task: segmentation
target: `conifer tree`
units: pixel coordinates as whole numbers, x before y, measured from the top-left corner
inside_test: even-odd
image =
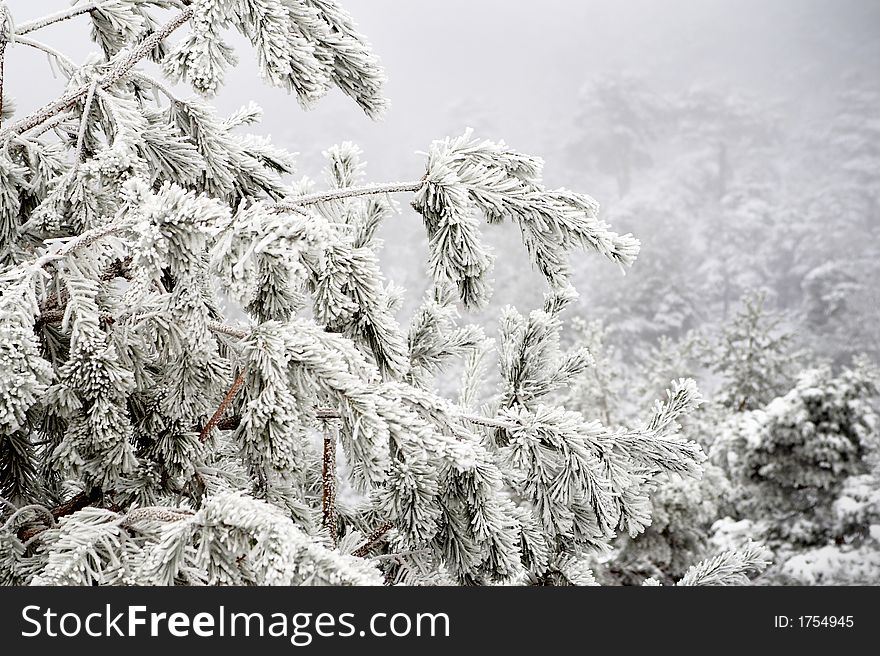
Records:
[[[784,325],[784,317],[766,309],[766,293],[755,292],[742,297],[740,309],[729,325],[724,328],[718,342],[707,357],[710,368],[723,377],[723,383],[717,395],[719,402],[729,409],[738,412],[757,409],[788,389],[793,381],[795,367],[802,354],[798,352],[794,340],[795,334]]]
[[[735,491],[733,516],[716,523],[712,546],[737,546],[736,534],[759,540],[775,551],[775,566],[766,573],[769,581],[777,583],[814,584],[875,584],[880,578],[880,541],[875,528],[878,516],[878,458],[880,442],[876,404],[878,393],[876,367],[863,357],[836,375],[828,364],[801,372],[791,390],[761,408],[734,414],[720,424],[720,437],[711,449],[712,457],[727,471]]]
[[[876,369],[866,361],[858,361],[835,376],[829,366],[823,366],[803,371],[791,390],[773,400],[763,408],[741,414],[732,422],[733,430],[722,448],[733,448],[736,454],[733,465],[738,482],[756,487],[756,494],[749,494],[750,502],[772,510],[777,516],[795,514],[800,521],[806,513],[819,513],[828,508],[837,497],[847,477],[869,473],[870,457],[875,454],[880,441],[877,430],[878,418],[872,403],[878,394]]]
[[[225,117],[209,104],[237,56],[224,37],[232,29],[249,39],[264,82],[290,92],[306,110],[334,87],[350,97],[372,119],[386,111],[383,68],[349,15],[333,0],[116,0],[80,5],[32,22],[0,21],[0,45],[45,49],[66,79],[64,93],[29,114],[11,114],[5,102],[0,139],[0,493],[3,497],[0,561],[3,582],[38,584],[171,584],[592,583],[588,562],[619,531],[636,537],[651,522],[649,496],[666,476],[700,477],[701,447],[679,435],[679,420],[701,401],[693,380],[677,379],[634,428],[612,427],[551,401],[592,362],[587,350],[561,348],[562,312],[573,299],[566,254],[575,248],[592,251],[622,268],[633,264],[640,242],[610,229],[589,195],[544,186],[541,160],[467,132],[429,145],[424,168],[406,182],[366,184],[358,149],[346,143],[326,150],[328,189],[305,179],[290,183],[295,157],[268,139],[244,133],[262,114],[252,103]],[[481,328],[459,325],[455,306],[480,307],[488,300],[493,256],[480,240],[483,229],[514,222],[533,264],[549,284],[545,306],[527,313],[508,307],[501,316],[497,351],[499,390],[481,390],[481,368],[491,364]],[[378,228],[397,213],[391,194],[405,194],[428,232],[427,270],[434,288],[408,327],[398,322],[399,291],[380,273]],[[80,65],[31,36],[44,27],[67,19],[87,21],[100,53]],[[761,560],[749,551],[707,562],[685,575],[684,584],[731,582]],[[466,385],[456,401],[435,392],[432,377],[455,357],[467,361]],[[138,66],[149,59],[169,82],[189,84],[198,95],[186,98]]]

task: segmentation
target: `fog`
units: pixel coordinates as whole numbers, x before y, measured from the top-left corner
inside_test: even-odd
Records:
[[[368,154],[375,177],[407,176],[420,161],[414,154],[434,139],[472,124],[524,151],[544,154],[576,112],[584,82],[597,75],[639,74],[659,89],[682,90],[697,83],[786,103],[793,118],[823,106],[845,83],[845,75],[856,72],[876,76],[880,66],[880,4],[866,0],[627,0],[619,2],[548,0],[538,4],[497,0],[450,0],[435,3],[386,0],[349,0],[346,4],[386,66],[392,109],[384,120],[374,124],[360,114],[358,108],[336,91],[310,112],[302,112],[291,97],[260,82],[249,49],[240,49],[241,58],[218,102],[230,110],[250,97],[266,109],[263,128],[283,145],[301,153],[305,161],[314,161],[314,149],[346,139],[358,142]],[[49,99],[55,89],[31,82],[47,59],[42,54],[15,47],[8,53],[7,85],[23,110]],[[92,49],[81,19],[48,28],[39,37],[80,62]],[[15,21],[22,22],[68,5],[64,2],[8,0]],[[547,169],[555,176],[565,177],[561,164],[550,161]]]

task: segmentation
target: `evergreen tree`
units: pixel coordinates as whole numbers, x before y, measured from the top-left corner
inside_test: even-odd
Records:
[[[733,414],[720,426],[721,435],[711,451],[713,459],[727,471],[735,490],[733,517],[719,521],[714,527],[713,548],[720,549],[740,546],[742,538],[758,539],[775,551],[775,565],[765,576],[770,583],[823,584],[876,583],[880,578],[880,540],[875,528],[880,508],[877,504],[878,447],[880,443],[876,405],[878,394],[876,368],[863,358],[835,376],[829,365],[807,370],[800,375],[792,389],[759,409]]]
[[[766,309],[766,294],[759,292],[743,296],[740,310],[731,322],[723,331],[717,344],[708,356],[708,363],[711,369],[724,379],[716,398],[728,409],[739,412],[760,408],[787,389],[793,381],[795,367],[800,356],[794,343],[794,334],[784,326],[783,317]]]
[[[803,371],[790,391],[774,399],[763,408],[734,415],[728,424],[726,436],[717,443],[717,452],[731,469],[734,480],[741,485],[744,508],[761,510],[777,520],[791,520],[798,524],[825,521],[822,517],[831,507],[848,478],[870,473],[880,440],[877,430],[878,418],[873,403],[878,394],[876,369],[863,360],[835,376],[830,367],[824,366]]]
[[[582,103],[574,124],[581,130],[583,136],[569,148],[569,155],[577,169],[592,167],[616,180],[618,197],[623,198],[631,191],[635,171],[653,164],[652,146],[661,132],[671,124],[671,105],[668,98],[651,90],[643,79],[633,75],[626,75],[619,78],[599,77],[590,81],[582,92]]]

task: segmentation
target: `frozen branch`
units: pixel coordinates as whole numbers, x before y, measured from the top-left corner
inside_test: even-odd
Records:
[[[106,75],[99,81],[99,90],[107,90],[121,79],[142,59],[151,53],[156,45],[166,38],[174,31],[185,23],[193,14],[193,7],[187,7],[176,17],[141,42],[139,46],[127,54],[121,53]],[[18,134],[37,126],[74,105],[89,92],[90,84],[86,84],[56,100],[45,105],[30,115],[22,119],[6,130],[0,132],[0,141],[8,140],[12,135]]]
[[[97,79],[93,79],[86,97],[83,113],[78,134],[76,149],[74,160],[74,172],[77,169],[82,159],[86,131],[97,84]]]
[[[51,130],[63,122],[72,118],[70,112],[62,112],[51,119],[35,127],[23,134],[21,138],[29,138],[34,139]]]
[[[58,22],[61,22],[92,11],[104,4],[104,2],[91,2],[65,10],[30,21],[21,24],[16,27],[16,35],[21,35],[38,30]]]
[[[334,549],[337,545],[337,526],[336,503],[337,491],[336,468],[336,448],[337,438],[336,429],[331,427],[329,431],[329,435],[324,437],[323,442],[322,473],[322,526],[328,531]]]
[[[244,382],[246,370],[242,369],[227,392],[220,404],[200,433],[199,439],[202,443],[206,442],[211,432],[217,425],[234,399]]]
[[[194,512],[186,509],[172,508],[157,506],[135,508],[130,511],[121,519],[120,525],[124,527],[128,527],[137,522],[142,521],[176,522],[192,516]]]
[[[44,266],[55,260],[63,258],[82,248],[86,247],[99,240],[107,236],[122,232],[130,226],[126,223],[112,223],[83,232],[78,236],[68,240],[62,245],[55,250],[51,250],[30,263],[32,265],[38,267]]]
[[[141,71],[131,71],[128,75],[128,77],[137,79],[153,87],[164,95],[172,102],[180,102],[180,99],[172,92],[170,88],[151,76]]]
[[[377,185],[344,188],[310,194],[275,204],[272,209],[279,212],[288,211],[298,211],[301,207],[324,202],[349,198],[391,193],[414,192],[423,186],[424,181],[415,181],[413,182],[400,182]]]
[[[213,321],[209,321],[207,324],[209,329],[215,333],[221,334],[240,339],[246,338],[249,334],[249,332],[244,330]]]
[[[88,492],[81,492],[75,495],[68,500],[51,509],[52,523],[60,518],[74,513],[88,506],[101,498],[102,495],[100,489],[94,488]],[[24,542],[28,541],[38,534],[44,531],[48,526],[26,528],[20,531],[18,537]]]
[[[77,67],[76,63],[63,53],[52,47],[37,40],[24,37],[17,37],[15,39],[15,43],[27,46],[41,51],[47,54],[49,57],[53,57],[73,69]]]

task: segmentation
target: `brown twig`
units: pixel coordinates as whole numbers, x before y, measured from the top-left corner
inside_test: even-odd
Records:
[[[246,373],[246,369],[243,368],[234,381],[221,402],[217,409],[201,431],[199,437],[200,442],[205,443],[212,430],[219,425],[221,419],[239,391],[243,384]]]
[[[330,436],[325,436],[323,440],[322,479],[322,526],[328,531],[333,547],[337,547],[337,533],[338,527],[336,509],[337,486],[336,471],[336,451],[337,437],[335,428],[330,428]]]
[[[51,509],[52,516],[57,520],[62,517],[72,514],[90,505],[102,497],[102,491],[98,488],[94,488],[87,492],[81,492],[75,495],[68,500]],[[46,530],[48,526],[32,527],[21,529],[18,533],[18,537],[22,542],[26,542],[38,534]]]
[[[390,531],[394,526],[389,522],[385,522],[377,527],[367,538],[365,542],[354,550],[351,555],[359,557],[364,557],[377,545],[382,541],[388,531]]]
[[[241,419],[241,415],[235,415],[228,417],[221,420],[215,425],[218,430],[234,430],[240,425]]]

